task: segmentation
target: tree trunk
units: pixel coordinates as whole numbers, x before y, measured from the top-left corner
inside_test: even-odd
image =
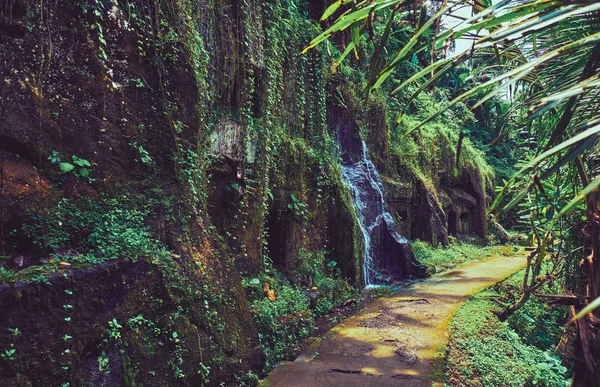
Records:
[[[575,353],[576,361],[572,387],[583,387],[600,386],[600,311],[598,309],[577,321],[578,333]],[[581,298],[586,297],[587,301],[581,307],[594,300],[600,296],[600,193],[596,192],[588,196],[588,220],[583,230],[584,240],[584,258],[581,263],[581,268],[587,278],[587,283],[578,290]]]

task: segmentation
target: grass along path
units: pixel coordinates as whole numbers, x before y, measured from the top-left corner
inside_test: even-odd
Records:
[[[333,328],[310,346],[294,362],[284,362],[271,373],[262,384],[268,386],[342,386],[346,387],[389,386],[428,386],[441,384],[444,348],[448,340],[448,327],[453,315],[464,300],[473,294],[505,278],[525,266],[525,254],[513,256],[496,256],[486,261],[473,263],[460,268],[411,285],[387,297],[378,299],[368,305],[356,315]]]
[[[569,369],[562,364],[569,365],[569,342],[561,341],[568,314],[568,307],[550,307],[542,300],[537,297],[531,297],[525,305],[502,323],[495,313],[503,310],[502,306],[513,302],[520,294],[525,270],[521,270],[505,280],[475,294],[462,304],[453,317],[450,326],[450,336],[444,371],[445,385],[455,387],[467,386],[474,387],[519,387],[526,386],[549,387],[566,387],[571,385]],[[539,289],[539,294],[558,294],[562,292],[559,284]],[[559,353],[567,352],[566,361],[556,354],[557,344]]]

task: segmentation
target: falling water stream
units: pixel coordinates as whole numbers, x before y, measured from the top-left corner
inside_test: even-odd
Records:
[[[396,279],[411,277],[413,269],[412,254],[407,240],[396,232],[393,218],[386,208],[382,182],[374,165],[368,157],[365,143],[361,139],[359,147],[353,148],[361,154],[346,159],[342,166],[342,177],[345,183],[350,187],[355,209],[357,211],[364,240],[365,251],[363,264],[364,286],[370,286],[376,283],[378,274],[383,274],[388,277]]]

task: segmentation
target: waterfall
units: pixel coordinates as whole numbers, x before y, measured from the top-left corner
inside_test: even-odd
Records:
[[[359,139],[359,143],[341,150],[345,152],[355,153],[343,157],[342,172],[343,181],[349,186],[363,235],[365,248],[363,264],[364,285],[369,286],[375,284],[379,277],[384,277],[391,281],[410,277],[414,274],[416,266],[413,262],[412,252],[407,240],[396,232],[393,218],[386,208],[383,186],[377,170],[369,158],[364,141]]]

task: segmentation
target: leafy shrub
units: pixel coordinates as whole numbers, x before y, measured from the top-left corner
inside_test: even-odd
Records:
[[[161,244],[153,238],[149,229],[144,222],[150,211],[136,209],[124,200],[102,198],[98,199],[86,198],[77,203],[63,197],[55,208],[47,209],[44,213],[32,215],[31,221],[23,226],[35,244],[45,251],[51,254],[61,254],[61,260],[81,262],[98,263],[111,259],[122,258],[134,260],[142,256],[154,255],[165,250]]]
[[[318,295],[316,298],[314,306],[314,312],[317,316],[328,312],[337,305],[353,296],[354,291],[346,281],[339,279],[325,278],[317,284],[318,291]]]
[[[11,270],[4,267],[0,266],[0,283],[9,282],[15,282],[17,277],[15,273]]]
[[[505,297],[506,285],[519,283],[523,278],[523,270],[502,283],[475,295],[460,307],[451,323],[451,336],[446,364],[447,385],[460,386],[464,385],[489,387],[502,386],[511,387],[534,386],[562,387],[570,385],[567,368],[563,366],[560,358],[551,352],[555,341],[559,336],[561,326],[565,322],[553,317],[543,324],[545,331],[536,332],[534,327],[527,324],[520,326],[521,322],[528,320],[524,316],[537,319],[546,319],[549,313],[558,317],[559,312],[548,312],[539,300],[532,298],[506,322],[500,322],[492,310],[497,309],[497,305],[490,300]]]
[[[326,251],[311,252],[301,248],[298,258],[299,262],[297,272],[291,277],[296,277],[300,280],[298,284],[294,285],[276,274],[273,269],[268,266],[258,278],[246,278],[242,281],[253,317],[256,322],[262,347],[267,358],[266,370],[270,370],[276,363],[284,357],[287,349],[297,344],[300,340],[313,332],[315,317],[325,313],[354,295],[354,291],[348,283],[340,278],[340,272],[335,261],[330,261],[326,264]],[[264,294],[266,285],[276,293],[276,300],[272,301]]]
[[[534,346],[544,351],[553,349],[558,343],[568,311],[567,307],[549,307],[535,298],[531,298],[524,307],[518,310],[506,320],[510,328],[518,332],[523,342],[529,345]],[[518,294],[522,285],[521,279],[513,276],[500,285]],[[561,294],[562,292],[555,283],[552,287],[542,289],[549,294]]]
[[[326,313],[338,304],[344,301],[352,296],[353,291],[346,281],[340,279],[340,271],[335,261],[329,261],[325,266],[326,256],[326,251],[311,252],[301,248],[298,255],[299,266],[297,272],[306,286],[310,288],[316,287],[316,296],[312,306],[317,316]]]
[[[491,246],[485,247],[476,246],[472,244],[459,242],[452,244],[447,247],[440,246],[436,247],[421,241],[417,240],[410,243],[411,247],[417,261],[427,267],[427,274],[433,274],[438,273],[470,262],[479,260],[490,256],[501,248]]]
[[[301,248],[298,253],[298,261],[299,263],[297,271],[306,286],[311,286],[320,282],[325,275],[324,270],[325,252],[321,251],[313,253],[303,248]]]
[[[284,282],[270,286],[277,292],[277,299],[273,302],[264,296],[250,302],[250,309],[259,330],[259,338],[267,359],[266,366],[269,370],[283,357],[286,349],[294,345],[301,339],[311,333],[314,328],[314,317],[310,310],[308,297],[301,289]]]

